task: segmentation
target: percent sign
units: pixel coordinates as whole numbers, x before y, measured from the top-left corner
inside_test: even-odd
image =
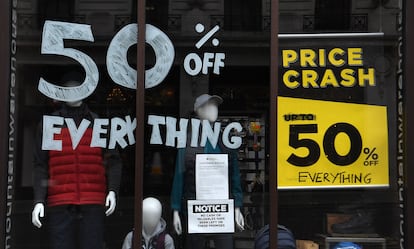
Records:
[[[220,69],[224,67],[225,53],[218,53],[206,52],[201,56],[196,53],[191,53],[186,56],[184,60],[184,68],[187,73],[192,76],[195,76],[201,73],[207,75],[210,67],[213,69],[213,73],[219,75],[220,73]],[[216,25],[201,38],[195,45],[196,48],[199,49],[210,39],[219,31],[220,27]],[[195,31],[200,34],[204,32],[205,28],[200,22],[195,27]],[[217,47],[220,43],[217,38],[212,38],[212,46]]]
[[[376,152],[375,154],[376,149],[375,146],[372,150],[368,148],[364,148],[364,154],[368,155],[367,156],[365,160],[369,160],[370,159],[374,160],[378,160],[379,156]]]
[[[371,149],[366,147],[363,151],[364,154],[367,155],[364,162],[364,165],[367,166],[377,165],[378,163],[379,156],[376,152],[376,147],[375,147]]]
[[[195,46],[199,49],[216,33],[220,30],[219,26],[217,25],[207,33],[197,42]],[[205,26],[200,23],[198,23],[195,27],[195,29],[197,33],[201,33],[204,32]],[[212,41],[213,46],[218,46],[219,44],[219,40],[215,38]]]

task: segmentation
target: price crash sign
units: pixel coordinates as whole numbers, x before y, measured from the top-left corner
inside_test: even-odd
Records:
[[[282,66],[278,104],[278,189],[372,187],[387,187],[389,183],[388,134],[387,106],[380,103],[370,103],[364,98],[376,87],[375,68],[364,65],[364,48],[333,48],[329,49],[310,49],[282,50]]]

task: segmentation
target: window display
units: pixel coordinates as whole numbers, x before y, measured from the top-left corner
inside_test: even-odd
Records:
[[[389,26],[387,19],[396,13],[386,8],[392,3],[382,3],[380,7],[375,9],[361,2],[349,1],[333,6],[322,1],[316,1],[314,32],[297,34],[294,29],[285,26],[279,40],[279,79],[277,103],[277,120],[278,134],[277,169],[279,196],[278,222],[290,228],[298,240],[310,240],[318,244],[320,248],[397,248],[398,232],[397,181],[397,159],[395,151],[397,132],[396,122],[397,78],[395,36],[399,31]],[[356,32],[353,25],[360,20],[360,7],[364,9],[371,21],[375,11],[381,16],[376,23]],[[281,17],[281,22],[295,22],[287,17]],[[339,8],[343,4],[347,5],[346,10]]]
[[[405,238],[406,173],[405,134],[406,97],[403,68],[404,34],[403,1],[338,0],[335,4],[325,0],[276,1],[194,0],[116,0],[19,0],[10,2],[10,36],[9,85],[3,97],[8,97],[7,152],[4,163],[5,237],[7,248],[183,248],[296,248],[300,249],[333,248],[402,249]]]
[[[158,248],[173,249],[175,248],[173,239],[168,233],[166,229],[166,224],[165,220],[161,217],[162,211],[162,205],[158,199],[151,197],[149,197],[143,200],[143,211],[142,238],[142,249],[153,249]],[[133,231],[128,233],[122,245],[122,249],[132,249],[133,243]]]
[[[190,205],[190,200],[207,200],[203,205],[208,205],[208,200],[229,199],[234,199],[234,218],[238,229],[243,231],[244,227],[244,218],[240,211],[243,204],[243,200],[237,154],[233,151],[229,150],[224,144],[218,142],[218,136],[214,136],[210,127],[210,134],[201,137],[200,147],[188,147],[178,151],[175,173],[171,196],[171,205],[174,217],[173,224],[178,235],[183,232],[180,214],[184,217],[188,216],[190,226],[190,215],[194,212],[190,212],[195,206]],[[214,124],[218,117],[218,105],[224,101],[220,96],[204,94],[197,97],[194,104],[194,110],[200,119]],[[188,227],[188,234],[186,238],[187,247],[202,247],[205,243],[207,236],[202,234],[204,230],[210,233],[219,233],[220,229],[208,229],[208,227],[195,229]],[[222,189],[217,189],[213,191],[208,191],[206,183],[202,186],[202,176],[204,181],[208,181],[216,187],[221,182],[213,183],[221,178],[215,179],[211,169],[205,169],[205,174],[201,175],[202,165],[209,163],[205,167],[217,169],[220,165],[225,169],[224,174],[225,182]],[[215,235],[211,237],[215,240],[216,248],[232,248],[233,241],[231,236],[227,235]],[[198,162],[202,154],[214,154],[205,158],[203,162]],[[215,213],[207,210],[204,215],[214,218],[210,213]],[[217,156],[226,155],[221,162]],[[220,212],[232,212],[233,210],[225,208],[227,209]],[[213,226],[210,224],[212,220],[207,219],[208,226]],[[214,133],[218,134],[221,130],[215,129]],[[197,234],[192,234],[192,230],[197,230]],[[186,211],[187,201],[189,214]],[[219,174],[224,172],[215,172]],[[224,223],[229,221],[224,220]]]
[[[79,238],[79,248],[99,248],[103,240],[103,219],[104,213],[108,216],[114,212],[116,207],[116,196],[118,192],[121,178],[122,164],[118,152],[114,150],[103,151],[100,147],[92,147],[94,137],[90,123],[97,117],[82,100],[63,102],[60,109],[53,113],[50,119],[60,117],[66,121],[66,126],[63,126],[63,122],[59,123],[60,127],[45,124],[52,121],[45,118],[39,127],[35,142],[33,174],[34,190],[34,199],[35,205],[32,212],[32,224],[39,228],[43,225],[39,218],[45,217],[45,202],[48,206],[47,214],[49,218],[49,232],[51,240],[51,248],[76,248],[77,238]],[[64,76],[64,86],[68,87],[80,85],[79,74],[73,73]],[[71,134],[71,130],[76,130],[75,134]],[[50,145],[56,142],[56,146]],[[83,228],[79,231],[77,227]],[[90,231],[95,231],[92,235]]]

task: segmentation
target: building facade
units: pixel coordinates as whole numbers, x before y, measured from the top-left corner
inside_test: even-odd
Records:
[[[52,248],[53,216],[57,210],[75,208],[76,222],[82,222],[82,206],[102,206],[102,248],[122,248],[127,232],[143,230],[142,199],[154,196],[162,205],[162,215],[176,248],[191,248],[202,244],[209,248],[256,248],[263,227],[270,223],[270,248],[277,248],[277,224],[283,225],[293,232],[298,248],[339,248],[341,242],[352,242],[355,248],[412,248],[412,215],[408,212],[413,198],[409,190],[413,180],[411,133],[413,91],[409,83],[412,79],[412,33],[410,28],[412,7],[410,1],[386,0],[282,0],[278,1],[194,0],[145,1],[141,0],[8,0],[0,3],[1,49],[0,76],[2,80],[0,114],[1,118],[0,171],[1,220],[0,239],[3,248]],[[91,169],[91,159],[80,162],[82,155],[97,150],[101,153],[102,167],[106,170],[103,191],[94,188],[101,170]],[[81,199],[82,194],[102,191],[106,196],[97,202]],[[54,163],[54,155],[67,156],[74,155],[70,164],[61,158]],[[76,241],[88,233],[76,228]],[[143,240],[141,233],[133,233],[134,242]],[[64,164],[64,172],[59,174],[56,165]],[[115,211],[104,218],[104,212],[113,207]],[[78,194],[75,199],[68,198],[68,194]],[[36,228],[36,217],[43,225]],[[141,243],[134,243],[134,248],[141,248]]]

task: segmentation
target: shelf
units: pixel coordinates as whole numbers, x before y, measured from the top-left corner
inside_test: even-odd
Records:
[[[359,237],[355,237],[355,235],[352,237],[341,237],[339,236],[335,237],[331,237],[327,236],[325,239],[325,247],[326,249],[330,249],[331,242],[332,243],[344,242],[363,243],[377,244],[381,245],[381,247],[382,249],[386,249],[386,239],[381,237],[362,237],[364,236]]]

